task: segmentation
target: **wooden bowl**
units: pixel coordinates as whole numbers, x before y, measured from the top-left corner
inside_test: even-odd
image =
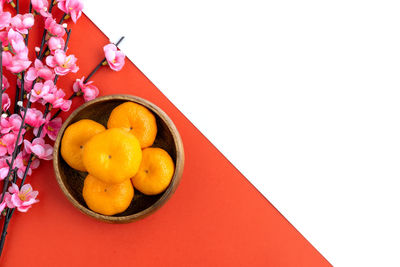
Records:
[[[91,101],[84,104],[74,111],[63,124],[59,132],[54,145],[54,155],[53,165],[57,181],[61,189],[70,202],[83,213],[100,220],[112,223],[125,223],[134,221],[142,218],[154,212],[158,209],[169,199],[176,189],[181,179],[184,165],[184,151],[181,138],[174,124],[171,120],[160,108],[146,100],[130,95],[108,95]],[[102,215],[93,211],[88,208],[82,196],[83,183],[87,173],[78,171],[71,168],[63,159],[60,152],[60,145],[65,129],[71,124],[83,119],[90,119],[100,123],[106,126],[110,114],[113,108],[127,101],[135,102],[146,107],[155,115],[158,129],[157,137],[152,147],[161,147],[168,152],[174,161],[175,165],[175,172],[171,182],[167,189],[161,194],[152,196],[147,196],[135,189],[135,195],[129,207],[122,213],[111,216]]]

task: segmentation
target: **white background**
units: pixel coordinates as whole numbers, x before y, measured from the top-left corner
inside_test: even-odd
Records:
[[[124,1],[86,0],[86,14],[114,41],[125,34],[122,49],[144,73],[278,209],[334,266],[400,266],[399,250],[400,230],[400,125],[400,5],[399,1],[339,0],[333,1],[313,0],[282,0],[278,1],[256,0],[205,0],[201,1],[171,0]]]

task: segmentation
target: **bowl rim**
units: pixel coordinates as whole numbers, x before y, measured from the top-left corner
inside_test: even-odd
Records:
[[[123,94],[113,94],[100,97],[85,103],[72,112],[64,122],[60,129],[54,144],[53,159],[53,167],[58,184],[63,193],[72,204],[76,208],[83,213],[92,217],[98,220],[110,223],[127,223],[139,220],[153,213],[167,202],[176,190],[182,177],[185,159],[182,139],[174,123],[163,110],[148,100],[133,95]],[[60,170],[58,169],[61,140],[65,130],[76,116],[78,114],[84,109],[93,104],[106,101],[114,101],[112,100],[130,101],[140,104],[148,108],[162,120],[164,121],[172,135],[174,142],[176,153],[175,171],[170,184],[167,189],[159,199],[149,207],[137,213],[124,216],[110,216],[97,213],[81,205],[70,193],[61,178]]]

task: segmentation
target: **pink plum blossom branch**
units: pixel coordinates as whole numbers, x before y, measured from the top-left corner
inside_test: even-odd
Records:
[[[0,257],[3,250],[10,220],[16,209],[21,212],[26,212],[36,201],[37,191],[33,191],[30,185],[25,183],[26,179],[39,164],[39,159],[48,160],[52,158],[53,147],[44,140],[45,136],[54,141],[62,124],[62,119],[57,117],[61,111],[69,111],[74,96],[83,96],[85,102],[94,99],[99,93],[98,88],[89,81],[100,68],[108,64],[113,71],[120,71],[124,64],[125,56],[117,47],[124,37],[115,44],[108,44],[103,48],[105,56],[86,78],[76,79],[73,85],[74,92],[69,99],[65,99],[65,92],[56,86],[58,78],[71,72],[77,72],[79,68],[76,64],[77,58],[73,55],[67,55],[66,51],[72,30],[68,30],[64,20],[71,18],[74,23],[81,15],[83,6],[81,0],[67,0],[51,1],[50,6],[48,0],[31,0],[28,14],[18,14],[12,17],[10,13],[0,11],[0,30],[5,29],[0,35],[0,107],[6,113],[1,115],[0,122],[0,180],[4,180],[2,193],[0,199],[0,211],[4,216],[4,221],[1,233],[0,248]],[[46,19],[40,47],[35,47],[36,55],[34,62],[30,61],[28,57],[28,50],[29,32],[34,23],[32,11]],[[5,90],[10,86],[6,77],[2,75],[2,66],[17,75],[17,83],[14,114],[10,113],[10,99]],[[55,4],[64,13],[57,24],[51,13],[52,9]],[[30,106],[35,102],[44,106],[44,111]],[[34,137],[30,141],[25,136],[32,128]],[[50,110],[59,109],[52,117]],[[19,13],[19,0],[17,5],[13,5]],[[17,185],[17,178],[21,179],[20,186]],[[0,5],[5,5],[3,0]],[[64,36],[67,32],[66,41]]]
[[[19,108],[17,104],[18,101],[23,101],[24,97],[25,90],[24,89],[24,83],[25,71],[22,71],[20,75],[21,79],[20,77],[21,84],[20,88],[16,87],[16,92],[14,106],[14,111],[16,114],[19,110]],[[28,45],[29,35],[30,29],[27,29],[27,32],[24,38],[24,41],[26,46]],[[19,1],[17,0],[16,8],[17,12],[17,15],[19,12]],[[29,9],[29,13],[31,13],[32,9],[32,2],[30,1]]]
[[[43,47],[45,44],[45,40],[47,33],[47,29],[44,29],[44,31],[42,37],[40,49],[40,52],[37,53],[37,57],[40,59],[42,59],[42,57],[40,57],[40,53],[42,52],[43,48]],[[50,14],[52,11],[52,9],[54,5],[55,1],[51,1],[48,11]]]
[[[25,112],[24,113],[22,120],[21,125],[18,132],[16,141],[16,145],[18,145],[21,135],[22,131],[24,128],[26,116],[28,112]],[[8,174],[5,179],[8,180],[11,174],[11,169],[14,163],[18,150],[16,149],[14,149],[11,160],[10,165],[10,170]],[[31,96],[31,94],[29,94],[26,110],[27,111],[29,108],[31,104],[30,100]]]
[[[20,143],[19,142],[20,135],[25,126],[25,120],[27,113],[28,115],[28,110],[30,107],[31,103],[30,98],[31,100],[32,93],[30,93],[28,97],[27,107],[26,107],[21,124],[17,137],[16,144]],[[47,103],[45,107],[45,111],[43,115],[43,118],[45,118],[50,110],[50,103]],[[18,149],[16,148],[13,153],[11,160],[10,166],[13,166],[13,164],[15,160]],[[65,45],[64,52],[67,50],[68,43],[70,38],[71,30],[71,29],[68,31],[66,43]],[[24,178],[22,181],[21,186],[23,186],[26,176],[29,170],[29,167],[27,167],[24,173]],[[39,130],[37,136],[40,136],[43,129],[44,124],[42,124],[39,128]],[[34,158],[33,152],[30,156],[30,157],[28,162],[29,166]],[[8,176],[7,174],[6,180],[9,180],[12,172],[10,169]],[[53,83],[56,84],[58,77],[58,75],[56,75]],[[3,191],[3,195],[2,198],[4,196],[4,192]],[[35,83],[36,79],[34,82]],[[2,199],[0,202],[1,203]]]
[[[100,67],[104,66],[107,61],[106,57],[104,57],[98,64],[89,74],[83,82],[83,84],[85,84],[89,82],[90,78],[92,78],[95,73],[100,69]],[[72,100],[73,99],[77,96],[79,96],[79,92],[77,91],[76,90],[68,99],[68,100]],[[118,47],[120,43],[124,40],[125,37],[123,35],[114,46]],[[51,119],[58,117],[58,116],[61,112],[61,110],[58,110],[52,117]]]
[[[20,78],[21,83],[19,95],[19,101],[23,101],[25,92],[24,87],[24,82],[25,72],[24,70],[21,74],[21,80]],[[24,36],[25,45],[28,46],[29,35],[30,29],[28,29],[28,33]],[[32,1],[30,1],[29,6],[29,13],[33,12],[32,11]],[[17,2],[17,14],[18,12],[19,2]],[[17,93],[15,98],[16,100],[18,99],[18,95]],[[16,103],[18,102],[15,102],[15,107],[17,107]],[[17,89],[18,91],[18,86]]]
[[[106,61],[106,57],[104,57],[91,73],[88,75],[84,82],[85,83],[87,83],[90,79],[98,70],[101,66],[103,66]],[[122,36],[115,45],[117,48],[119,44],[123,41],[125,37],[123,36]]]
[[[10,221],[15,210],[15,208],[7,209],[3,226],[0,243],[0,255],[1,255],[4,245],[8,227]],[[12,168],[14,161],[16,157],[16,154],[19,149],[15,148],[12,157],[10,165],[10,169],[3,186],[3,190],[0,203],[2,203],[6,193],[6,189],[12,173],[16,173]],[[30,98],[31,100],[32,92],[28,95],[28,101],[27,106],[24,113],[20,128],[18,134],[16,143],[18,147],[19,137],[21,132],[24,127],[26,116],[31,103]],[[24,172],[21,183],[20,187],[22,188],[24,185],[24,183],[30,169],[30,167],[36,155],[32,152],[29,157],[29,159]],[[50,110],[50,103],[45,104],[45,111],[43,114],[43,118],[45,118]],[[68,43],[70,38],[71,28],[67,34],[67,38],[65,43],[64,52],[67,50]],[[44,123],[39,128],[37,136],[40,137],[44,126]],[[58,78],[57,74],[54,79],[53,83],[56,84]],[[15,183],[16,175],[13,182]],[[37,81],[35,79],[34,83]]]
[[[21,74],[21,80],[20,97],[20,101],[23,101],[25,92],[24,87],[25,84],[24,79],[25,75],[25,71],[24,70]],[[26,34],[24,39],[26,47],[27,46],[28,46],[29,37],[30,29],[28,29],[28,33]],[[32,11],[32,1],[30,1],[29,6],[29,13],[33,12]]]
[[[29,30],[27,35],[26,33],[25,40],[25,44],[28,45]],[[32,13],[32,1],[30,1],[29,6],[29,13]]]
[[[43,114],[43,119],[45,119],[47,115],[50,110],[50,103],[46,103],[45,107],[45,111]],[[64,53],[67,49],[70,37],[71,32],[71,28],[68,32],[65,46],[64,51]],[[37,136],[41,137],[39,136],[41,135],[44,125],[45,124],[42,124],[39,128]],[[26,176],[29,170],[27,167],[24,173],[24,178],[22,181],[21,186],[23,186]],[[34,158],[34,154],[32,153],[29,158],[28,163],[30,162],[31,163]],[[53,82],[55,86],[55,83],[56,85],[58,79],[58,75],[56,75]],[[30,103],[30,98],[32,94],[33,93],[30,93],[28,99],[28,103]],[[25,110],[24,117],[25,117],[28,112],[27,111],[29,107],[27,107],[26,112]],[[21,123],[21,130],[23,127],[23,123]]]

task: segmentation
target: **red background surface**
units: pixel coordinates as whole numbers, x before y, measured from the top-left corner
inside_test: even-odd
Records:
[[[10,224],[3,256],[0,261],[1,266],[153,266],[331,266],[320,254],[247,180],[136,67],[129,59],[121,72],[114,72],[106,67],[101,68],[93,79],[103,95],[118,93],[132,94],[151,101],[163,109],[175,123],[183,139],[186,160],[182,181],[176,192],[167,204],[154,214],[140,221],[123,225],[113,225],[97,221],[81,213],[71,205],[61,192],[55,179],[51,162],[42,162],[41,166],[26,181],[39,191],[39,202],[26,214],[16,212]],[[59,79],[58,85],[70,94],[73,81],[77,78],[88,74],[103,57],[102,47],[109,42],[106,36],[84,15],[75,26],[69,22],[72,32],[68,53],[77,55],[80,68],[79,75],[71,74]],[[43,23],[41,17],[37,17],[36,26],[31,32],[30,45],[38,45]],[[75,99],[72,110],[83,103],[82,99]],[[22,12],[26,12],[28,8],[22,7]],[[12,75],[6,75],[13,80]]]

